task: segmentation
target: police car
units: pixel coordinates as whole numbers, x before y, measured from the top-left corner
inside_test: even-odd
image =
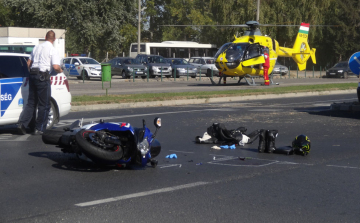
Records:
[[[84,75],[84,79],[89,81],[90,77],[102,78],[101,77],[101,65],[99,62],[92,58],[88,57],[65,57],[67,58],[63,58],[61,63],[61,67],[64,71],[65,75],[70,76],[76,77],[79,79],[83,79],[82,75]],[[84,69],[84,74],[82,73],[83,71]]]
[[[26,54],[10,53],[0,53],[0,84],[1,98],[0,111],[1,109],[0,118],[0,126],[12,124],[16,124],[23,109],[27,102],[29,93],[29,73],[26,62],[30,56]],[[48,120],[47,128],[50,128],[59,121],[59,118],[69,113],[71,108],[71,96],[67,77],[62,73],[51,76],[51,107]]]

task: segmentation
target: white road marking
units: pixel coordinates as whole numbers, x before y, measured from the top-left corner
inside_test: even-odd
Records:
[[[284,161],[273,160],[265,159],[261,159],[249,157],[245,157],[248,158],[250,160],[259,160],[268,161],[270,162],[265,164],[259,165],[248,165],[236,164],[232,164],[220,163],[220,162],[232,160],[238,160],[239,158],[240,157],[236,157],[226,156],[228,157],[221,158],[217,158],[213,161],[207,162],[210,164],[222,165],[229,166],[236,166],[255,167],[260,167],[267,166],[272,164],[291,165],[306,165],[311,166],[314,164],[299,163]]]
[[[148,191],[130,194],[121,196],[104,199],[87,202],[75,204],[75,206],[84,207],[102,204],[112,202],[123,200],[140,197],[151,195],[155,194],[169,192],[184,189],[189,188],[210,184],[210,182],[200,182],[202,181],[198,182],[187,184],[171,187],[163,188],[155,190]]]
[[[163,115],[170,114],[189,113],[195,112],[212,111],[226,111],[226,108],[219,108],[215,109],[210,109],[192,110],[184,111],[166,112],[153,113],[143,114],[130,115],[116,116],[106,116],[90,118],[84,118],[84,122],[90,122],[95,120],[97,121],[101,119],[107,120],[114,119],[126,118],[135,117],[142,117],[146,116]],[[66,120],[61,120],[56,126],[56,127],[60,127],[68,124],[80,119],[64,119]],[[58,124],[61,123],[60,125]]]
[[[354,169],[360,169],[360,167],[355,167],[345,166],[331,165],[326,165],[329,167],[336,167],[341,168]]]
[[[12,137],[10,136],[7,138],[0,138],[0,141],[4,141],[2,142],[9,141],[27,141],[28,137],[30,137],[30,134],[25,134],[27,135],[24,135],[17,137],[13,139],[8,139]]]
[[[163,168],[174,167],[179,167],[179,168],[183,165],[181,164],[171,164],[169,165],[158,165],[159,168]]]

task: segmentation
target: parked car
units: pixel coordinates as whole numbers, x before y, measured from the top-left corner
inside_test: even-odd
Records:
[[[84,69],[84,79],[88,80],[92,77],[97,78],[101,78],[101,64],[97,61],[95,59],[88,57],[66,57],[62,59],[62,63],[61,66],[64,71],[65,75],[70,76],[77,77],[78,79],[82,79],[82,73]]]
[[[201,73],[204,74],[206,74],[206,76],[211,77],[211,75],[216,76],[218,76],[219,72],[215,65],[215,58],[211,57],[192,57],[189,59],[189,63],[194,65],[195,66],[199,69],[201,69]]]
[[[185,76],[189,75],[190,77],[195,78],[198,70],[194,65],[190,64],[189,63],[189,62],[182,58],[166,58],[167,62],[170,63],[170,64],[172,68],[172,77],[174,77],[176,71],[176,77]]]
[[[283,76],[288,74],[289,71],[287,67],[283,65],[281,65],[277,60],[276,63],[273,69],[272,74],[279,74]]]
[[[9,53],[0,53],[0,72],[1,106],[0,125],[8,125],[17,123],[24,106],[27,104],[29,92],[29,71],[26,62],[30,56],[27,54]],[[71,95],[67,78],[63,73],[51,75],[51,106],[48,118],[47,128],[51,128],[54,124],[58,122],[60,117],[66,115],[70,112],[71,104]]]
[[[348,77],[348,75],[353,75],[352,71],[350,69],[347,61],[341,61],[336,64],[331,68],[326,71],[326,76],[327,78],[334,77],[341,77],[347,79]]]
[[[142,54],[138,54],[135,59],[139,61],[147,67],[149,71],[149,76],[153,78],[156,76],[160,76],[162,75],[165,77],[170,77],[172,73],[172,69],[170,65],[165,59],[164,57],[158,55]]]
[[[111,64],[111,74],[112,76],[117,75],[121,75],[123,79],[129,78],[133,76],[134,75],[137,77],[146,78],[147,76],[147,67],[139,62],[139,61],[133,58],[123,57],[116,57],[107,62]]]

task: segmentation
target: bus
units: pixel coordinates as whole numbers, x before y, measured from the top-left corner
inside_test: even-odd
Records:
[[[196,42],[182,41],[165,41],[160,43],[140,43],[140,53],[145,54],[161,55],[166,58],[185,58],[189,59],[191,57],[212,57],[216,54],[217,50],[216,45],[212,44],[201,44]],[[137,56],[138,44],[133,42],[130,46],[129,56],[134,58]]]
[[[16,44],[0,44],[0,52],[11,52],[16,53],[31,54],[32,51],[35,46],[36,45],[32,45]]]

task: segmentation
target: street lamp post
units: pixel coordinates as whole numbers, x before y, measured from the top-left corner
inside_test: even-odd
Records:
[[[137,54],[140,54],[140,47],[141,31],[141,0],[138,0],[138,39]]]
[[[257,0],[257,12],[256,21],[259,22],[260,6],[260,0]]]

